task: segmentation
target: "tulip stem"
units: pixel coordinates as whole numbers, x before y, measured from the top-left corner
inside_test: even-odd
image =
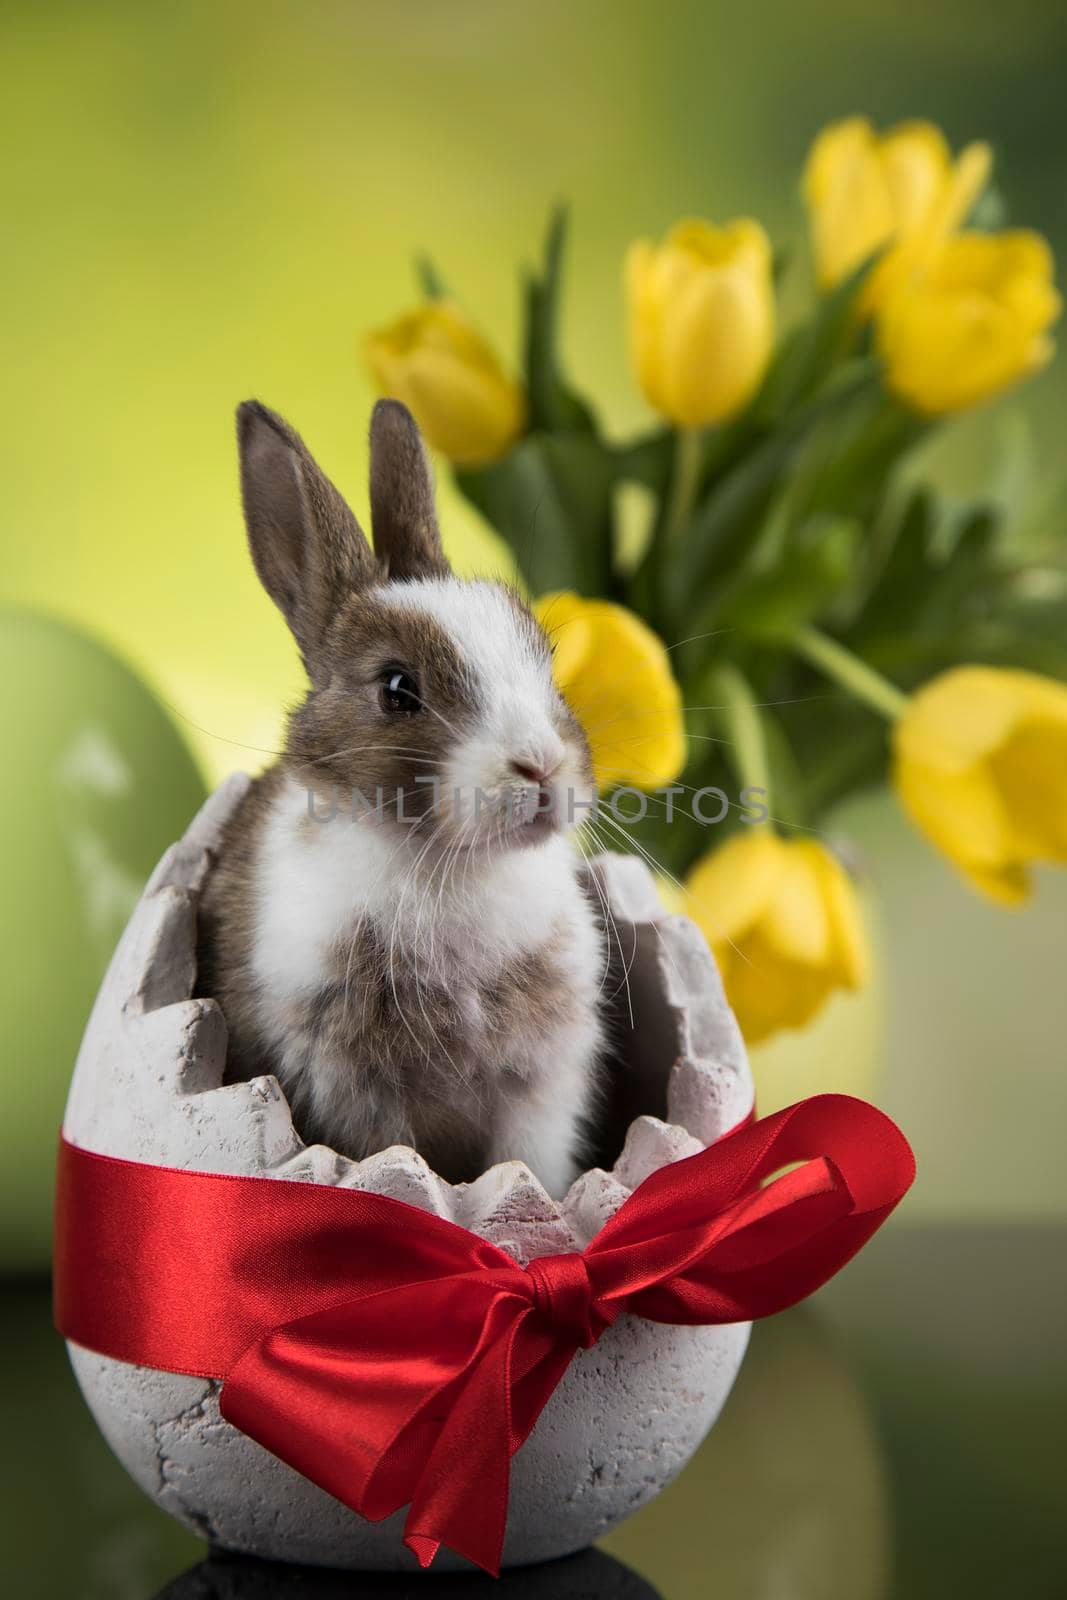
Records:
[[[771,809],[770,769],[765,735],[759,709],[750,685],[742,673],[733,665],[723,665],[716,668],[709,677],[708,684],[712,699],[722,713],[730,740],[732,763],[743,787],[762,791],[766,808]]]
[[[668,551],[674,548],[688,527],[699,490],[704,460],[704,432],[701,428],[680,427],[675,430],[674,454],[665,523],[665,541]]]
[[[827,635],[811,627],[799,630],[793,637],[792,643],[795,650],[830,678],[893,722],[900,716],[908,704],[908,696],[857,656]]]

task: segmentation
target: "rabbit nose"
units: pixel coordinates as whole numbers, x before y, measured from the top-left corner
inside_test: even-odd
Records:
[[[550,780],[558,769],[558,763],[551,767],[542,761],[524,758],[513,758],[510,763],[512,771],[522,778],[531,783],[541,786]]]

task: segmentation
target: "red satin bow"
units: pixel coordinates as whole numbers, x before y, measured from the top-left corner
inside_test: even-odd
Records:
[[[873,1107],[843,1095],[817,1096],[727,1135],[704,1151],[663,1168],[644,1181],[583,1252],[540,1258],[523,1270],[508,1254],[456,1225],[402,1202],[355,1190],[301,1182],[202,1174],[101,1157],[61,1141],[56,1222],[55,1317],[65,1338],[128,1363],[224,1380],[220,1411],[231,1423],[363,1516],[379,1521],[410,1501],[404,1539],[425,1567],[442,1543],[491,1572],[498,1572],[507,1513],[509,1465],[579,1348],[590,1347],[622,1312],[678,1324],[722,1324],[764,1317],[801,1300],[839,1270],[874,1232],[912,1183],[915,1161],[896,1125]],[[763,1188],[760,1181],[795,1162],[805,1162]]]

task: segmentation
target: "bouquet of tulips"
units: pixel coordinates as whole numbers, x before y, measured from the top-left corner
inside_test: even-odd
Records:
[[[562,213],[551,223],[542,270],[526,279],[523,382],[514,382],[428,263],[421,266],[425,304],[367,339],[366,355],[379,387],[410,405],[432,445],[450,459],[459,488],[506,542],[554,642],[557,678],[589,734],[602,801],[593,828],[604,843],[640,851],[688,890],[687,909],[704,927],[749,1041],[807,1022],[836,988],[862,985],[868,958],[852,880],[818,832],[829,809],[851,792],[890,777],[910,818],[979,892],[1009,906],[1027,898],[1031,861],[1067,862],[1067,596],[1065,542],[1053,516],[1010,523],[994,504],[948,502],[906,466],[910,452],[953,415],[996,396],[1048,363],[1059,305],[1048,243],[1036,232],[999,229],[988,147],[974,143],[954,158],[938,128],[916,121],[878,135],[864,119],[828,126],[811,147],[803,177],[816,286],[806,317],[780,330],[776,283],[784,268],[758,221],[681,221],[661,243],[634,242],[624,269],[632,367],[659,424],[633,440],[610,439],[561,366],[558,331],[565,230]]]

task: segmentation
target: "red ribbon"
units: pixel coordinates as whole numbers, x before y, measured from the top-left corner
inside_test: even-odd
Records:
[[[379,1521],[410,1502],[404,1539],[424,1567],[442,1543],[492,1573],[499,1570],[508,1503],[509,1465],[579,1348],[589,1348],[623,1311],[670,1324],[725,1324],[767,1316],[803,1299],[840,1269],[870,1237],[913,1182],[914,1160],[904,1136],[882,1112],[851,1097],[823,1094],[732,1132],[704,1151],[660,1169],[645,1180],[583,1252],[539,1258],[525,1270],[503,1251],[453,1223],[380,1195],[312,1183],[189,1172],[100,1156],[61,1141],[56,1220],[55,1318],[63,1336],[96,1352],[137,1365],[225,1380],[219,1405],[225,1419],[361,1515]],[[761,1180],[802,1161],[764,1188]]]

